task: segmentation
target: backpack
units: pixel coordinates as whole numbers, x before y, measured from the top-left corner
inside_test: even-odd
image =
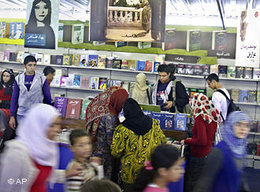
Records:
[[[218,89],[217,91],[221,93],[223,95],[224,95],[227,100],[228,102],[229,100],[229,104],[227,112],[227,117],[231,112],[236,111],[240,111],[240,108],[234,103],[232,98],[229,99],[223,90]],[[220,112],[220,114],[223,121],[224,121],[224,118]]]
[[[177,79],[176,78],[173,82],[172,87],[172,95],[174,99],[175,102],[176,96],[176,84],[177,82],[181,82],[181,80]],[[183,113],[190,114],[192,117],[192,111],[191,107],[189,103],[187,103],[183,108]],[[178,110],[176,104],[175,106],[175,111],[176,113],[180,113]]]

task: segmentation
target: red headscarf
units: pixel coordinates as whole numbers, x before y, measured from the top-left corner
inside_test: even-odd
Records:
[[[194,119],[200,115],[201,115],[203,119],[209,123],[211,123],[211,121],[220,122],[221,122],[221,118],[219,112],[215,107],[211,101],[209,100],[207,96],[201,93],[195,93],[193,97],[191,102],[191,106],[193,113],[193,117]]]
[[[89,132],[91,132],[93,137],[94,138],[96,134],[99,123],[102,117],[108,115],[112,114],[116,116],[118,120],[118,115],[122,109],[123,104],[124,104],[128,97],[128,94],[126,90],[120,87],[111,87],[105,91],[94,98],[88,106],[86,110],[86,126]],[[93,122],[92,126],[88,126],[92,123]]]

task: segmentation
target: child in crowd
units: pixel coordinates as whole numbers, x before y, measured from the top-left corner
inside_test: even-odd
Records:
[[[51,106],[51,98],[50,91],[46,78],[42,75],[36,72],[36,62],[37,62],[34,56],[30,55],[26,57],[25,56],[24,62],[25,72],[22,73],[17,76],[16,76],[11,100],[11,104],[10,111],[11,115],[10,119],[9,124],[12,129],[15,129],[16,125],[15,116],[16,114],[16,119],[18,123],[23,118],[25,114],[30,108],[33,104],[42,103],[44,98],[46,104],[50,104]]]
[[[135,185],[135,192],[168,192],[167,186],[169,182],[176,182],[183,177],[184,171],[183,166],[184,160],[180,157],[180,153],[178,149],[172,145],[168,144],[162,144],[156,147],[151,156],[151,162],[145,162],[145,166],[141,170],[136,180]]]
[[[6,69],[1,73],[0,90],[0,108],[9,109],[10,109],[11,98],[13,89],[13,85],[15,78],[12,69]]]
[[[76,129],[71,132],[71,133],[69,137],[71,145],[71,149],[74,154],[74,158],[69,164],[67,168],[68,169],[76,163],[79,163],[82,167],[83,168],[81,173],[73,176],[67,177],[67,192],[74,191],[72,192],[79,191],[80,191],[82,185],[87,181],[91,179],[100,178],[102,177],[102,166],[98,166],[98,164],[93,162],[90,162],[90,157],[92,153],[92,147],[90,134],[89,136],[84,130],[80,129]]]
[[[119,186],[113,182],[109,180],[105,179],[101,179],[103,180],[92,180],[87,182],[82,186],[81,191],[82,192],[121,192],[121,190]]]

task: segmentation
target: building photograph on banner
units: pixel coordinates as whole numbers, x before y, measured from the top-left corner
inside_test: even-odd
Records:
[[[57,49],[58,35],[59,12],[59,4],[60,4],[59,0],[28,0],[27,3],[27,12],[26,19],[25,34],[25,38],[24,47],[32,48]]]
[[[165,30],[165,14],[166,0],[99,0],[91,0],[90,25],[90,41],[108,41],[143,42],[162,42],[164,38]]]
[[[254,67],[259,68],[259,63],[260,57],[259,53],[260,49],[259,50],[260,42],[260,35],[259,37],[260,31],[260,10],[256,10],[252,10],[242,11],[240,17],[240,22],[237,29],[237,35],[236,56],[236,66],[249,67]]]

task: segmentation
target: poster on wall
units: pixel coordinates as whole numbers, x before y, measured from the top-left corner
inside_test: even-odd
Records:
[[[161,42],[164,40],[165,28],[165,12],[166,0],[100,0],[91,0],[90,25],[90,41],[105,41],[140,42]]]
[[[240,21],[239,25],[237,29],[237,34],[236,55],[236,66],[249,67],[254,67],[259,68],[259,61],[260,57],[259,53],[260,39],[259,33],[260,35],[260,10],[256,10],[254,9],[252,10],[242,11],[240,17]]]
[[[59,16],[59,4],[60,4],[59,0],[27,0],[27,12],[25,30],[25,36],[24,47],[33,48],[57,49],[58,36]]]

